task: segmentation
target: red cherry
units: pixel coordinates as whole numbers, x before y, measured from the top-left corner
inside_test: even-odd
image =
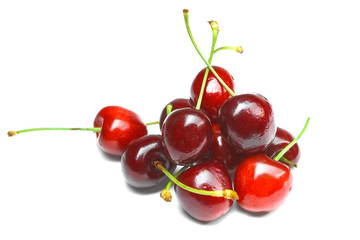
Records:
[[[196,110],[192,108],[184,108],[173,111],[169,114],[163,123],[162,132],[163,143],[165,151],[171,161],[179,165],[185,165],[193,163],[201,157],[210,147],[212,139],[212,126],[208,116],[200,110]]]
[[[264,151],[271,143],[275,136],[276,130],[273,111],[271,105],[266,98],[259,94],[242,94],[229,98],[222,106],[219,111],[219,124],[222,134],[227,141],[245,153],[255,153]]]
[[[283,129],[278,127],[277,130],[274,140],[264,152],[266,155],[273,159],[275,156],[289,144],[294,140],[294,137],[287,131]],[[284,155],[285,158],[289,161],[295,164],[299,163],[300,155],[300,150],[298,145],[297,143],[291,147]],[[291,168],[295,167],[285,162],[284,163],[286,164]]]
[[[263,153],[258,153],[247,158],[239,164],[235,172],[234,181],[234,189],[237,193],[239,197],[237,201],[240,206],[244,209],[251,212],[268,212],[277,208],[281,205],[292,188],[293,180],[290,168],[286,165],[271,159]]]
[[[127,109],[117,106],[107,106],[100,110],[100,111],[95,118],[94,123],[94,127],[101,127],[101,132],[97,132],[96,134],[100,148],[105,152],[109,154],[114,155],[120,156],[124,152],[126,147],[134,140],[143,136],[147,134],[147,130],[146,126],[141,119],[137,114]]]
[[[224,139],[220,131],[219,126],[218,124],[213,124],[212,128],[213,130],[213,136],[212,145],[211,145],[209,157],[205,158],[204,156],[204,162],[216,162],[224,165],[229,172],[230,173],[234,172],[236,167],[240,161],[241,161],[246,157],[249,155],[244,153],[235,148]]]
[[[174,187],[177,197],[183,208],[190,216],[201,221],[211,221],[216,219],[225,214],[229,210],[233,203],[233,200],[228,199],[221,197],[207,196],[187,191],[175,185]],[[226,189],[232,189],[232,182],[230,176],[225,167],[217,163],[211,163],[207,164],[199,164],[188,169],[178,176],[178,180],[190,187],[210,191],[214,191]]]
[[[122,170],[126,180],[129,184],[135,187],[139,188],[152,187],[157,185],[168,178],[165,175],[155,167],[154,161],[160,162],[169,172],[173,172],[177,166],[170,162],[165,153],[162,144],[162,140],[160,135],[146,135],[135,140],[127,147],[125,151],[122,155],[121,160]]]
[[[188,108],[195,108],[194,104],[191,99],[177,98],[168,103],[163,109],[160,115],[159,125],[161,130],[164,121],[167,116],[167,105],[172,105],[172,111],[177,110],[175,109]]]
[[[200,109],[204,110],[207,114],[213,123],[218,123],[218,112],[223,103],[231,96],[228,92],[219,82],[212,72],[209,72],[202,100]],[[203,80],[206,69],[207,68],[203,68],[198,74],[195,78],[192,84],[190,94],[191,92],[191,100],[195,103],[197,103]],[[232,90],[234,90],[234,82],[233,78],[228,71],[221,67],[213,66],[213,68],[216,72],[221,78],[228,87]]]

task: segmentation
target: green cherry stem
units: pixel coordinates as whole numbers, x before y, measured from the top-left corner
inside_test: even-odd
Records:
[[[236,200],[238,199],[238,196],[236,192],[230,189],[227,189],[215,191],[209,191],[200,189],[196,189],[188,186],[179,181],[169,172],[162,166],[161,162],[157,161],[154,161],[154,163],[155,167],[164,173],[173,183],[187,191],[198,194],[203,195],[217,197],[223,197],[227,199]]]
[[[159,124],[159,121],[153,121],[155,122],[151,122],[144,124],[147,126]]]
[[[209,64],[211,64],[214,53],[215,46],[217,39],[219,30],[218,23],[215,21],[209,21],[210,25],[212,29],[212,33],[213,37],[211,50],[210,52],[210,56],[208,60]],[[199,110],[200,109],[203,96],[205,89],[206,84],[209,72],[209,68],[206,68],[206,69],[202,83],[201,89],[199,95],[199,96],[196,107],[195,109]]]
[[[302,136],[306,129],[309,123],[310,119],[311,118],[307,118],[307,120],[302,130],[298,136],[291,142],[281,151],[276,155],[274,159],[275,161],[279,161],[288,150],[294,145],[295,145],[300,138]]]
[[[226,46],[218,48],[214,51],[214,54],[218,52],[219,51],[226,50],[230,50],[240,53],[240,54],[243,53],[243,48],[240,46],[235,46],[237,47],[231,46]]]
[[[170,180],[166,186],[165,189],[164,188],[160,194],[161,198],[162,198],[167,202],[171,202],[172,198],[172,196],[170,192],[171,191],[169,191],[173,183],[174,182]],[[173,177],[176,178],[183,172],[191,166],[188,165],[183,167],[179,170],[179,171],[175,173]]]
[[[101,127],[96,127],[92,128],[35,128],[27,129],[16,131],[10,131],[8,132],[8,136],[11,137],[21,133],[36,131],[40,131],[57,130],[62,130],[79,131],[88,131],[97,132],[101,132]]]
[[[169,103],[166,107],[166,114],[169,115],[172,111],[173,106],[170,104]]]
[[[100,133],[101,131],[101,127],[95,127],[91,128],[34,128],[21,130],[15,131],[10,131],[7,133],[9,137],[12,137],[21,133],[31,132],[38,131],[54,131],[52,130],[59,131],[88,131]],[[144,124],[147,126],[152,125],[159,124],[159,121],[153,121],[155,122],[151,122]]]
[[[291,165],[297,168],[298,167],[297,164],[294,163],[288,160],[283,156],[282,156],[280,160],[281,161]]]
[[[185,9],[184,8],[183,13],[187,31],[190,38],[195,48],[202,59],[210,70],[222,85],[229,93],[231,96],[235,96],[235,94],[226,84],[220,77],[216,72],[205,58],[199,49],[194,39],[190,29],[189,22],[189,10]]]

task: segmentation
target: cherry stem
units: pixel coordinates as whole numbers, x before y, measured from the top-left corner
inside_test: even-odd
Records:
[[[238,196],[236,192],[230,189],[227,189],[215,191],[209,191],[200,189],[196,189],[188,186],[184,184],[179,181],[169,172],[162,166],[161,162],[157,161],[154,161],[154,163],[155,167],[159,169],[161,171],[172,181],[178,186],[190,192],[197,194],[209,196],[218,197],[223,197],[227,199],[236,200],[238,199]]]
[[[210,52],[210,56],[208,60],[209,64],[211,64],[214,53],[215,45],[217,40],[219,29],[218,25],[216,21],[211,21],[209,22],[212,29],[212,33],[213,37],[211,50]],[[206,84],[209,72],[209,68],[206,68],[206,69],[202,83],[201,89],[199,95],[199,96],[196,107],[195,109],[199,110],[200,109],[203,96],[205,89]]]
[[[218,48],[214,51],[214,54],[218,52],[218,51],[225,50],[230,50],[240,53],[240,54],[243,53],[243,48],[240,46],[235,46],[237,47],[231,46],[226,46]]]
[[[88,131],[97,132],[101,132],[101,127],[96,127],[92,128],[37,128],[27,129],[16,131],[10,131],[8,132],[8,136],[11,137],[21,133],[36,131],[40,131],[55,130],[63,130],[80,131]]]
[[[184,8],[183,13],[184,17],[187,31],[190,38],[195,48],[202,59],[210,70],[222,85],[228,92],[231,96],[235,96],[235,94],[226,84],[220,77],[216,72],[205,58],[199,49],[194,39],[190,29],[189,22],[189,10],[185,9]]]
[[[307,120],[304,127],[303,128],[299,135],[291,142],[281,151],[276,155],[274,159],[275,161],[279,161],[288,150],[294,145],[295,145],[300,138],[302,136],[306,129],[309,123],[310,119],[311,118],[307,118]]]
[[[101,132],[101,127],[95,127],[91,128],[34,128],[21,130],[15,131],[10,131],[7,133],[9,137],[12,137],[18,134],[23,133],[37,131],[49,131],[53,130],[60,131],[58,130],[69,131],[67,130],[74,131],[88,131],[97,132]],[[159,124],[159,121],[153,121],[155,122],[151,122],[144,124],[147,126],[152,125]]]
[[[174,182],[170,180],[166,186],[165,189],[164,188],[160,194],[161,198],[162,198],[167,202],[171,202],[172,198],[172,196],[170,192],[171,191],[169,191],[173,183]],[[191,166],[189,166],[188,165],[183,167],[172,177],[176,178],[183,172]]]
[[[176,179],[179,175],[190,167],[189,165],[185,165],[187,166],[183,166],[178,172],[173,175]],[[173,183],[173,182],[171,179],[166,186],[165,189],[168,190],[170,189]]]
[[[159,121],[153,121],[155,122],[150,122],[145,124],[146,126],[159,124]]]
[[[173,106],[170,104],[169,103],[166,107],[166,114],[169,115],[172,111]]]
[[[281,161],[291,165],[297,168],[298,167],[297,164],[294,163],[288,160],[283,156],[282,156],[280,160]]]

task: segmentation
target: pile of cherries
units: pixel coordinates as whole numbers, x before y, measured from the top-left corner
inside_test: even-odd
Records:
[[[300,153],[297,141],[305,130],[309,120],[299,135],[295,138],[287,131],[275,125],[273,108],[263,95],[253,93],[237,95],[234,92],[234,79],[228,71],[221,67],[210,65],[215,52],[228,49],[242,53],[242,47],[223,47],[214,49],[219,29],[215,21],[210,22],[213,35],[213,40],[209,60],[205,59],[195,43],[189,27],[188,10],[183,10],[187,30],[193,44],[206,65],[195,78],[191,86],[191,98],[176,99],[165,105],[158,122],[145,124],[136,113],[119,106],[108,106],[100,110],[95,119],[93,128],[38,128],[7,132],[10,137],[20,133],[41,130],[82,130],[95,132],[99,146],[104,152],[121,158],[122,171],[128,184],[137,188],[148,188],[157,186],[168,179],[170,180],[160,195],[165,201],[171,201],[170,187],[175,183],[174,189],[179,202],[188,214],[201,221],[211,221],[225,214],[230,208],[235,200],[244,210],[252,212],[267,212],[278,208],[291,190],[293,181],[292,171],[299,161]],[[146,127],[151,124],[160,124],[161,135],[149,134]]]

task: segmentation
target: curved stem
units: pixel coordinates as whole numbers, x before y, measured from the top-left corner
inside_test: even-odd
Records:
[[[21,133],[36,131],[40,131],[57,130],[62,130],[79,131],[88,131],[97,132],[101,132],[101,127],[96,127],[92,128],[37,128],[27,129],[16,131],[10,131],[8,132],[8,136],[11,137]]]
[[[155,167],[159,169],[161,171],[171,180],[178,186],[190,192],[202,195],[217,197],[222,197],[233,200],[237,200],[238,196],[236,192],[230,189],[227,189],[215,191],[209,191],[200,189],[196,189],[188,186],[180,182],[165,169],[160,162],[156,161],[154,161],[154,163]]]
[[[176,178],[183,172],[189,168],[191,166],[184,166],[175,174],[174,175],[175,179]],[[168,190],[170,189],[173,183],[173,182],[171,179],[166,186],[165,189]]]
[[[217,40],[219,29],[218,25],[216,21],[211,21],[209,22],[210,24],[212,29],[212,33],[213,37],[211,50],[210,52],[210,56],[208,60],[209,64],[211,64],[214,53],[215,45]],[[202,83],[202,84],[198,99],[197,104],[195,109],[199,110],[200,109],[204,91],[205,89],[206,84],[208,75],[209,73],[209,68],[206,68],[206,69]]]
[[[222,85],[229,93],[231,96],[235,96],[235,94],[226,84],[220,77],[216,72],[205,58],[199,49],[194,39],[189,26],[189,17],[188,12],[190,12],[186,9],[184,9],[183,12],[184,17],[187,31],[190,38],[195,48],[202,59],[210,70]]]
[[[296,144],[297,140],[298,141],[305,131],[309,123],[310,118],[307,118],[307,120],[304,127],[303,128],[299,135],[291,142],[281,151],[278,153],[274,159],[276,161],[280,160],[283,156],[292,146]]]
[[[297,164],[294,163],[290,161],[283,156],[282,156],[280,160],[281,161],[285,163],[289,164],[297,168],[298,167]]]
[[[240,54],[243,53],[243,48],[240,46],[235,46],[237,47],[231,46],[226,46],[218,48],[217,48],[214,53],[214,54],[218,52],[218,51],[225,50],[230,50],[240,53]]]
[[[166,186],[165,189],[164,188],[160,194],[161,198],[162,198],[167,202],[171,202],[172,198],[172,196],[169,190],[170,190],[171,187],[173,183],[174,182],[170,180]],[[176,178],[183,172],[191,166],[185,166],[183,167],[175,174],[174,175],[173,177]]]

